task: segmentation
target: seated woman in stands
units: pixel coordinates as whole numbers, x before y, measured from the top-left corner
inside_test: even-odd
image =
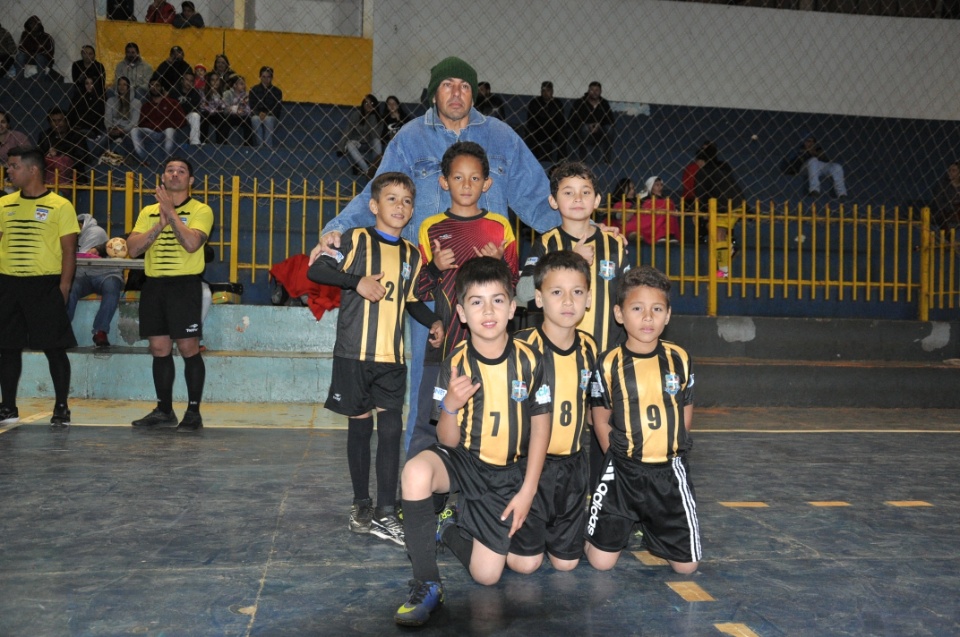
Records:
[[[107,100],[105,112],[106,144],[107,150],[114,152],[116,147],[121,146],[124,140],[129,138],[131,130],[139,124],[141,101],[133,96],[130,82],[128,78],[123,75],[116,79],[114,95]]]
[[[617,184],[611,196],[611,202],[613,211],[609,221],[605,216],[597,219],[597,222],[619,227],[622,233],[626,234],[624,227],[627,222],[635,217],[636,211],[636,192],[634,182],[629,178],[622,178]]]
[[[350,157],[353,163],[353,171],[355,175],[366,174],[372,177],[371,161],[377,162],[382,154],[383,148],[380,136],[381,118],[379,111],[379,102],[373,94],[367,94],[361,104],[349,114],[349,120],[346,126],[339,146],[339,150]]]
[[[383,123],[381,131],[381,141],[384,147],[388,144],[399,131],[411,118],[396,96],[390,94],[385,101],[386,109],[383,118]]]
[[[679,244],[680,232],[680,219],[671,198],[663,196],[663,181],[657,176],[652,176],[645,182],[645,188],[639,195],[640,203],[638,213],[624,225],[624,230],[629,239],[634,239],[638,234],[642,241],[649,244],[670,242]]]
[[[206,77],[206,84],[202,96],[203,97],[200,108],[202,117],[201,132],[203,142],[209,142],[211,128],[219,134],[226,122],[226,108],[224,100],[223,83],[220,75],[216,72],[209,72]],[[217,140],[220,144],[227,140],[221,137]]]
[[[225,54],[220,54],[215,57],[215,61],[213,67],[213,72],[217,73],[223,82],[223,91],[232,87],[237,75],[230,65],[229,60]]]
[[[0,165],[5,167],[7,163],[8,154],[11,149],[21,146],[30,146],[32,145],[29,139],[24,133],[14,130],[12,120],[7,112],[0,110]]]
[[[106,106],[104,95],[100,92],[99,84],[91,76],[83,77],[81,90],[74,99],[68,114],[68,118],[73,129],[86,137],[88,149],[94,152],[99,145],[104,133],[105,111]]]
[[[238,129],[242,136],[244,145],[253,145],[253,133],[250,118],[249,95],[244,77],[238,75],[234,81],[233,86],[224,92],[223,97],[225,108],[225,117],[223,130],[218,132],[223,141],[229,141],[231,129]]]

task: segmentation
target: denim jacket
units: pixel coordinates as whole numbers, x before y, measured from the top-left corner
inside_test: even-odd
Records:
[[[456,141],[474,141],[486,150],[490,165],[491,187],[479,200],[478,207],[507,216],[509,207],[524,223],[541,233],[560,225],[560,214],[548,205],[549,183],[543,168],[520,138],[510,127],[499,120],[486,117],[473,108],[470,112],[469,124],[458,134],[446,128],[437,116],[435,108],[431,108],[426,114],[413,120],[404,126],[386,148],[377,174],[395,170],[409,175],[416,185],[416,196],[413,217],[402,233],[403,237],[417,245],[420,224],[429,217],[450,208],[450,194],[440,188],[439,181],[442,154]],[[322,229],[322,234],[370,225],[372,221],[369,207],[370,183],[342,211]]]

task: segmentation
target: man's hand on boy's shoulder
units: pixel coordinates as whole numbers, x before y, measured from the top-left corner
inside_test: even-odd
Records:
[[[479,258],[484,256],[491,257],[498,259],[502,259],[506,249],[508,241],[504,239],[498,247],[494,242],[489,242],[480,249],[474,246],[474,251]]]
[[[445,330],[442,321],[437,320],[430,326],[428,342],[434,348],[438,348],[443,344]]]
[[[619,226],[613,225],[614,226],[598,223],[597,226],[601,231],[606,232],[611,234],[618,239],[624,246],[628,245],[628,240],[626,236],[621,234],[621,230]]]
[[[357,293],[366,300],[375,303],[382,299],[386,292],[385,288],[379,283],[380,279],[384,276],[383,272],[376,274],[362,277],[358,283],[356,289]]]
[[[324,254],[332,257],[336,257],[338,253],[337,249],[340,247],[340,243],[341,233],[336,231],[332,231],[323,235],[320,239],[317,245],[311,251],[308,263],[308,267],[314,263],[318,258]]]

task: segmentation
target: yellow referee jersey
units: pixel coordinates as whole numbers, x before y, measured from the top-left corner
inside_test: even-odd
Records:
[[[60,238],[69,234],[78,234],[80,230],[76,212],[71,202],[50,190],[38,197],[33,198],[24,196],[19,192],[0,197],[0,274],[15,276],[61,275],[63,254]]]
[[[167,225],[145,253],[145,274],[151,277],[165,277],[198,274],[204,272],[205,262],[202,248],[192,253],[184,249],[177,239],[170,225]],[[176,208],[176,213],[187,227],[201,231],[209,238],[214,221],[213,212],[209,206],[191,197]],[[153,204],[142,209],[138,217],[133,231],[139,233],[148,233],[160,220],[159,204]]]

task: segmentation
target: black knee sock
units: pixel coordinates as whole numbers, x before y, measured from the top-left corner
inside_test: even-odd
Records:
[[[369,499],[369,476],[371,460],[370,444],[373,431],[373,416],[369,416],[362,418],[348,418],[347,459],[355,500]]]
[[[201,354],[199,353],[189,358],[183,357],[185,367],[184,374],[187,387],[188,401],[187,411],[192,411],[199,412],[205,381],[205,365]]]
[[[450,525],[445,528],[441,539],[444,543],[464,566],[469,571],[472,554],[473,544],[473,539],[469,537],[464,537],[460,532],[458,525]]]
[[[2,396],[2,405],[12,409],[16,407],[19,380],[22,372],[22,350],[14,349],[4,349],[0,351],[0,396]]]
[[[59,407],[66,407],[69,393],[69,388],[71,377],[71,368],[69,359],[65,349],[52,349],[43,351],[47,359],[55,394],[55,404]]]
[[[436,558],[436,516],[433,509],[433,497],[422,500],[415,501],[407,500],[402,500],[403,514],[403,523],[406,547],[412,564],[413,576],[416,580],[440,582],[439,569]]]
[[[399,477],[400,449],[400,442],[402,431],[402,419],[401,412],[397,410],[387,410],[377,413],[377,427],[378,443],[376,459],[377,493],[377,507],[395,506],[397,498],[397,492]]]
[[[166,356],[153,358],[153,377],[158,404],[158,409],[165,413],[171,413],[173,409],[172,403],[173,389],[173,385],[175,378],[175,368],[172,353]]]

